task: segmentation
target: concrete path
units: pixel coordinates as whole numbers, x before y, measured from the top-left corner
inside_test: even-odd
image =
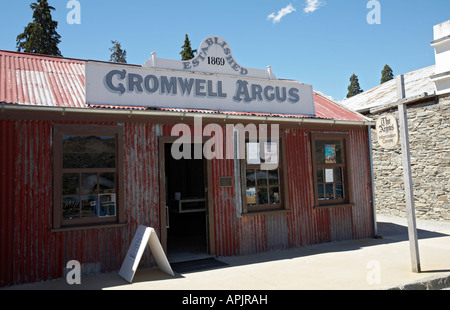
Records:
[[[450,222],[417,221],[422,272],[418,274],[412,272],[406,223],[406,219],[378,216],[378,233],[383,235],[383,239],[364,239],[324,244],[247,256],[219,258],[227,263],[227,267],[204,271],[181,274],[172,277],[157,269],[149,270],[138,270],[132,284],[128,283],[119,276],[117,272],[90,276],[82,276],[82,285],[68,285],[65,279],[40,283],[10,287],[5,289],[24,290],[75,290],[79,289],[88,290],[373,290],[394,288],[409,289],[442,289],[450,286]]]

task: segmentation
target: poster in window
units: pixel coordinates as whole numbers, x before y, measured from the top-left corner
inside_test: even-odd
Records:
[[[261,163],[260,154],[260,147],[259,143],[248,143],[246,144],[247,148],[247,164],[251,165],[252,164],[259,164]]]
[[[256,188],[247,188],[246,193],[246,195],[247,205],[252,205],[256,204]]]
[[[336,145],[326,144],[325,147],[325,163],[328,164],[335,164],[336,162]]]
[[[100,194],[99,196],[100,200],[99,209],[99,216],[101,217],[116,216],[116,195],[114,194]]]
[[[265,153],[265,163],[268,164],[273,164],[277,165],[278,163],[278,147],[276,142],[266,142],[264,143],[265,147],[264,151]]]

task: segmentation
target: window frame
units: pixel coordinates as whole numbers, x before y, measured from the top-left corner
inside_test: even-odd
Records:
[[[53,127],[53,229],[60,229],[77,227],[98,226],[126,223],[124,190],[123,157],[124,152],[123,145],[123,126],[109,125],[64,124],[54,124]],[[82,218],[66,221],[62,218],[63,178],[63,173],[107,173],[114,172],[115,176],[116,216],[88,218]],[[116,155],[115,162],[115,168],[63,168],[63,135],[98,136],[115,136],[117,142],[115,151]]]
[[[352,196],[352,182],[349,170],[350,159],[349,152],[349,133],[327,132],[311,132],[311,153],[313,186],[314,200],[313,208],[336,207],[353,206]],[[341,150],[343,163],[328,163],[319,164],[317,163],[316,148],[316,142],[322,140],[338,140],[342,142],[342,148]],[[343,183],[343,190],[344,198],[340,199],[319,199],[318,185],[323,183],[324,184],[330,184]],[[342,182],[336,182],[333,177],[333,182],[325,182],[320,183],[318,182],[317,173],[318,168],[329,169],[333,169],[333,175],[335,168],[342,168]],[[326,188],[324,188],[324,193],[326,196]]]
[[[285,148],[285,136],[281,130],[278,139],[278,167],[279,185],[269,185],[269,183],[265,186],[260,186],[269,189],[272,187],[280,187],[280,198],[281,204],[248,206],[247,203],[247,185],[246,174],[247,170],[256,169],[261,168],[260,164],[247,164],[247,154],[245,150],[245,158],[240,160],[241,187],[242,205],[242,215],[260,214],[266,212],[284,211],[289,210],[289,192],[287,188],[287,174],[285,170],[286,157]],[[271,135],[270,131],[268,131],[267,136],[269,142]],[[246,137],[244,147],[246,148],[248,137]],[[255,184],[255,188],[260,187]],[[258,143],[261,143],[258,138]]]

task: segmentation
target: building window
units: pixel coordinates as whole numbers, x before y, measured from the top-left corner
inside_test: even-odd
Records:
[[[54,228],[92,224],[119,223],[124,218],[123,214],[122,175],[122,132],[121,127],[114,126],[66,125],[54,125],[54,191]]]
[[[348,171],[348,154],[347,150],[348,142],[348,134],[326,133],[312,133],[312,151],[314,179],[315,206],[341,205],[350,203],[350,181]]]
[[[246,141],[246,159],[241,161],[243,189],[243,213],[249,213],[265,211],[283,210],[288,208],[287,194],[285,192],[285,175],[283,167],[284,159],[284,153],[282,150],[282,144],[281,139],[277,141],[253,142]]]

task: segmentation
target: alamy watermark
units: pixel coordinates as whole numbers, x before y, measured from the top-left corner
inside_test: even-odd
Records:
[[[75,284],[80,285],[81,283],[81,265],[79,261],[75,260],[70,260],[66,265],[67,274],[66,275],[66,280],[69,285],[73,285]]]
[[[366,275],[366,280],[369,285],[374,285],[381,284],[381,263],[376,260],[372,260],[368,262],[366,266],[369,270],[367,274]]]
[[[370,10],[366,18],[367,23],[372,25],[377,24],[377,25],[381,24],[381,4],[379,0],[371,0],[367,2],[366,8]],[[66,18],[67,23],[71,25],[76,24],[81,24],[81,3],[77,0],[69,0],[67,3],[66,8],[70,10],[67,15]]]
[[[370,9],[370,11],[367,15],[366,19],[368,24],[372,25],[375,24],[381,24],[381,3],[377,0],[369,0],[367,4],[367,9]]]
[[[193,131],[191,126],[181,123],[174,125],[171,131],[171,136],[176,137],[180,137],[172,144],[171,153],[172,157],[176,160],[183,159],[200,159],[204,158],[209,160],[216,159],[247,159],[247,162],[253,164],[260,164],[262,170],[273,170],[278,167],[279,149],[279,124],[271,124],[270,127],[266,124],[262,124],[256,125],[251,123],[244,126],[243,124],[226,124],[224,129],[221,125],[212,123],[203,126],[202,116],[195,116],[194,120]]]
[[[67,2],[66,8],[71,10],[67,13],[66,19],[67,23],[71,25],[76,24],[81,24],[81,3],[77,0],[71,0]]]

